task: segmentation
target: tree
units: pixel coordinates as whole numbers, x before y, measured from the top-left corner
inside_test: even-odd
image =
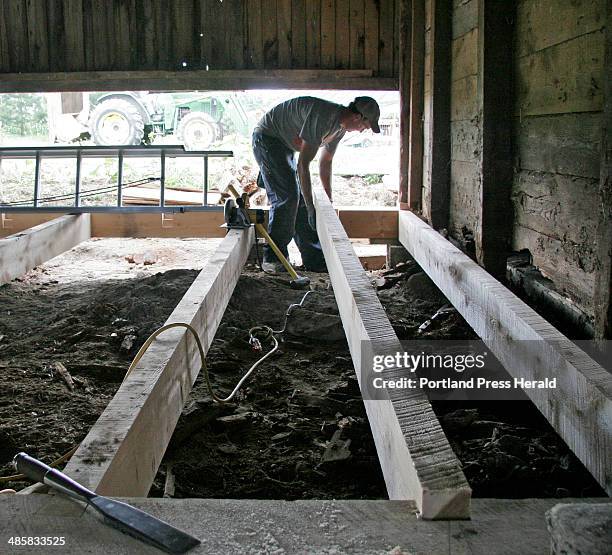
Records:
[[[47,117],[46,104],[43,96],[38,94],[2,94],[0,97],[0,122],[2,131],[6,134],[21,135],[21,136],[38,135],[46,134],[47,130]]]

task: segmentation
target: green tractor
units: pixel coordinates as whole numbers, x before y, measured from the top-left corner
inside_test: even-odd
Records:
[[[206,150],[212,143],[221,140],[229,131],[247,135],[249,124],[248,118],[237,93],[203,93],[199,92],[177,93],[120,92],[102,95],[98,98],[91,113],[88,125],[91,136],[96,145],[128,145],[149,144],[158,136],[175,135],[178,142],[183,143],[187,150]]]

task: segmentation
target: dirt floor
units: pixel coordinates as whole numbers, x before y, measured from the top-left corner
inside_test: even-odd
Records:
[[[20,449],[49,462],[83,439],[118,387],[135,352],[149,334],[162,325],[219,241],[91,240],[0,289],[0,476],[13,474],[10,459]],[[175,480],[174,497],[267,498],[385,498],[385,488],[334,298],[326,274],[312,274],[314,291],[289,316],[278,352],[260,366],[232,405],[213,404],[200,376],[188,401],[151,492],[152,497],[163,495],[169,468]],[[461,462],[476,496],[521,497],[595,496],[603,493],[529,401],[475,405],[435,402],[434,407]],[[277,330],[283,327],[288,306],[301,300],[305,293],[291,289],[283,278],[266,276],[250,265],[240,279],[207,358],[212,384],[224,395],[260,355],[250,347],[248,329],[263,323]],[[380,297],[401,340],[417,336],[419,327],[447,302],[412,262],[392,272],[371,274]],[[423,334],[432,338],[466,338],[474,335],[460,316],[452,312],[434,320]],[[75,380],[72,392],[61,376],[56,363],[61,363]],[[5,482],[2,487],[23,487],[26,482]]]

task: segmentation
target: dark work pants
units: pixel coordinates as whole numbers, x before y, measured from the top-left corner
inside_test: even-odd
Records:
[[[252,147],[268,197],[271,206],[269,216],[268,232],[282,253],[288,258],[287,247],[293,237],[301,253],[304,266],[308,269],[317,269],[325,266],[325,262],[317,233],[309,226],[306,206],[299,185],[294,152],[286,147],[281,141],[255,131],[252,138]],[[278,259],[267,244],[264,248],[264,262],[274,262]]]

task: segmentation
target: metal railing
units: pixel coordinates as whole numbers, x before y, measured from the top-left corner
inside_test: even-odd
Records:
[[[0,200],[0,213],[26,212],[62,212],[77,213],[100,212],[168,212],[205,211],[221,211],[224,207],[208,205],[209,158],[220,158],[233,157],[233,151],[186,151],[182,145],[170,145],[166,146],[73,146],[33,147],[0,147],[0,163],[6,159],[35,159],[34,182],[34,198],[26,201],[19,201],[4,203]],[[203,186],[202,205],[165,205],[166,158],[199,157],[203,159]],[[114,158],[118,159],[116,188],[117,194],[117,202],[115,206],[82,206],[81,201],[85,193],[81,191],[82,161],[87,158]],[[159,205],[131,206],[123,206],[123,188],[135,185],[123,183],[124,160],[128,158],[152,158],[160,157],[160,178],[146,178],[140,182],[160,181],[159,193],[160,199]],[[41,171],[42,159],[74,158],[76,162],[75,184],[74,193],[46,198],[40,197]],[[45,202],[55,202],[67,198],[74,198],[74,204],[62,206],[40,206]],[[104,192],[112,192],[116,187],[106,187]]]

